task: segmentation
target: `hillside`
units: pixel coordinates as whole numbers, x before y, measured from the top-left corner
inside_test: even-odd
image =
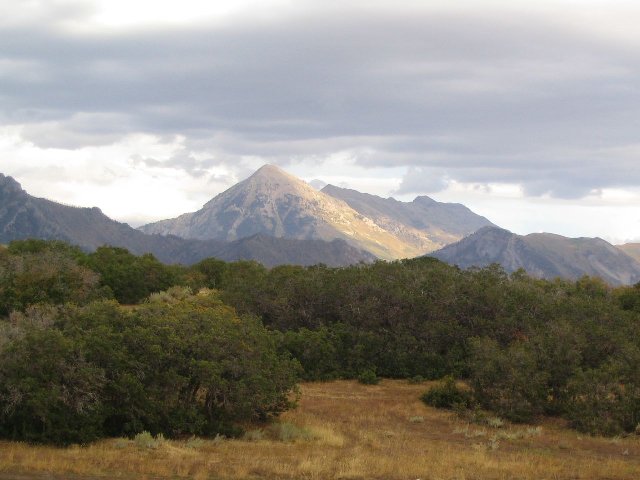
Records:
[[[223,260],[230,261],[248,259],[260,259],[260,263],[268,267],[285,264],[291,264],[307,266],[311,265],[322,264],[333,267],[355,264],[362,262],[373,262],[377,258],[368,252],[357,249],[343,240],[337,239],[331,241],[317,240],[303,240],[271,237],[266,235],[257,234],[250,237],[246,237],[226,244],[216,250],[216,257]]]
[[[216,257],[229,261],[241,259],[252,259],[271,266],[282,263],[305,264],[321,263],[336,266],[372,260],[373,256],[343,242],[331,242],[276,239],[262,236],[231,243],[214,239],[204,240],[188,240],[172,235],[148,235],[123,223],[110,219],[97,208],[84,208],[70,207],[49,200],[31,196],[12,178],[0,174],[0,244],[20,239],[31,238],[62,240],[78,246],[87,251],[92,251],[103,245],[123,247],[135,254],[152,253],[163,262],[191,264],[207,257]]]
[[[463,205],[459,204],[438,202],[426,196],[418,196],[411,202],[404,202],[391,198],[385,198],[331,185],[323,187],[322,192],[344,201],[352,208],[361,214],[371,219],[379,226],[393,233],[403,240],[426,253],[455,242],[483,227],[493,225],[489,220],[474,213]]]
[[[114,221],[105,215],[97,208],[82,208],[66,206],[46,199],[34,197],[25,192],[17,181],[0,173],[0,243],[6,243],[12,240],[27,238],[54,239],[66,241],[87,250],[93,250],[99,246],[107,244],[126,247],[133,253],[139,254],[147,252],[162,252],[165,248],[171,249],[176,240],[166,239],[158,236],[152,237],[145,235],[126,224]]]
[[[501,264],[509,273],[522,268],[532,275],[541,278],[553,278],[558,277],[575,279],[585,275],[598,276],[612,285],[631,284],[640,281],[640,263],[604,240],[597,238],[570,238],[548,233],[538,233],[521,236],[496,227],[486,227],[460,241],[429,255],[465,269],[474,266],[484,266],[494,263]]]

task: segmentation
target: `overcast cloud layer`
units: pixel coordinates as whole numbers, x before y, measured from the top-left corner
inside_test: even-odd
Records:
[[[201,204],[266,162],[278,164],[308,180],[318,179],[378,194],[407,198],[426,193],[438,199],[465,203],[500,225],[521,233],[544,230],[570,235],[597,235],[616,241],[640,238],[640,11],[632,2],[558,1],[538,4],[535,8],[515,2],[400,1],[396,2],[180,2],[183,10],[154,11],[154,3],[136,2],[0,1],[0,171],[17,177],[29,191],[58,200],[98,206],[120,219],[139,223],[197,209]]]

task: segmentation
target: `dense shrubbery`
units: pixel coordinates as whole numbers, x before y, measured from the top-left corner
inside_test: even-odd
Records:
[[[514,422],[530,422],[544,414],[564,416],[579,430],[610,435],[634,431],[640,420],[640,373],[640,285],[612,289],[598,279],[585,277],[575,282],[560,280],[549,281],[530,278],[521,271],[508,276],[499,266],[463,271],[428,258],[335,269],[319,266],[306,268],[286,266],[267,270],[253,263],[228,264],[220,281],[225,300],[243,311],[261,316],[267,326],[283,331],[282,347],[302,362],[306,379],[355,378],[369,368],[382,377],[435,379],[448,375],[467,380],[478,405]]]
[[[287,356],[277,352],[275,336],[267,331],[257,319],[237,316],[234,310],[221,304],[215,293],[205,291],[194,297],[176,289],[133,310],[125,310],[113,301],[94,302],[82,307],[66,305],[57,309],[52,322],[32,321],[30,311],[20,316],[19,321],[0,350],[0,434],[6,438],[55,443],[85,442],[104,436],[132,435],[144,431],[167,436],[237,434],[239,423],[251,420],[266,420],[290,407],[289,394],[295,386],[298,365]]]
[[[88,255],[85,264],[100,275],[101,284],[111,290],[115,299],[122,304],[135,304],[148,297],[151,293],[161,291],[180,283],[174,269],[161,263],[151,254],[136,256],[130,253],[126,249],[113,247],[100,247],[94,252]]]
[[[99,283],[99,274],[81,265],[82,252],[61,242],[48,242],[37,240],[29,240],[20,242],[14,242],[5,250],[0,250],[0,316],[7,315],[13,311],[23,310],[30,305],[38,303],[60,304],[66,302],[84,303],[90,300],[110,295],[101,289]]]
[[[582,431],[612,435],[635,431],[640,419],[640,285],[613,289],[598,280],[586,277],[576,282],[536,280],[520,272],[508,275],[498,266],[463,271],[429,258],[339,268],[280,266],[269,270],[252,261],[226,263],[210,258],[192,267],[164,266],[150,256],[135,257],[125,250],[108,247],[89,255],[57,242],[25,241],[0,250],[0,314],[12,320],[0,322],[0,371],[1,432],[5,437],[66,440],[62,418],[84,423],[82,439],[104,434],[133,434],[146,429],[153,434],[210,433],[231,429],[235,419],[267,416],[285,407],[283,394],[292,384],[294,366],[284,358],[291,354],[302,366],[304,379],[356,378],[369,371],[380,377],[437,379],[448,375],[466,380],[477,405],[512,421],[533,421],[541,415],[561,415]],[[238,318],[218,300],[190,295],[180,288],[156,295],[171,285],[217,288],[222,301],[248,317]],[[128,304],[138,303],[152,294],[148,302],[131,310],[99,299],[113,298]],[[57,359],[45,365],[26,361],[39,352]],[[265,406],[257,407],[241,392],[258,391]],[[243,334],[260,352],[260,356],[247,354]],[[83,387],[76,391],[66,386],[69,378]],[[54,395],[44,395],[48,378]],[[268,331],[249,317],[260,318]],[[264,372],[275,368],[275,378]],[[197,376],[197,391],[190,381]],[[245,376],[238,382],[235,371]]]

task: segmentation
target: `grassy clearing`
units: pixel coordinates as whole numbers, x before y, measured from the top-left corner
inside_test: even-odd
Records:
[[[279,479],[431,479],[435,480],[508,479],[640,479],[640,437],[609,439],[584,436],[565,428],[556,421],[548,421],[539,427],[515,426],[496,421],[486,425],[467,424],[450,413],[425,406],[419,399],[429,384],[413,385],[406,382],[386,380],[377,385],[367,385],[346,381],[302,385],[302,396],[299,408],[284,415],[280,427],[254,428],[241,440],[197,439],[174,441],[147,438],[135,440],[111,439],[89,446],[63,449],[30,446],[18,443],[0,443],[0,478],[28,474],[53,474],[53,478],[105,476],[110,478]]]

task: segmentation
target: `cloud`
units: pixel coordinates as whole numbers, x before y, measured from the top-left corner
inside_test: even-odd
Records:
[[[340,6],[308,1],[292,5],[280,4],[274,17],[238,11],[221,22],[210,19],[195,23],[79,29],[78,25],[92,25],[99,7],[86,2],[29,2],[28,11],[16,6],[0,23],[3,47],[0,57],[0,122],[20,127],[22,138],[41,148],[75,150],[117,144],[131,134],[149,135],[168,143],[180,137],[182,148],[164,159],[153,156],[135,157],[148,166],[176,169],[195,177],[216,167],[240,179],[264,161],[286,165],[318,163],[346,151],[356,165],[374,169],[406,169],[398,193],[437,193],[453,181],[474,184],[508,183],[521,185],[526,195],[578,198],[605,188],[630,188],[640,184],[636,121],[640,113],[640,94],[638,90],[640,34],[628,26],[640,18],[639,10],[617,2],[601,8],[597,2],[577,7],[573,2],[544,2],[538,7],[518,7],[505,2],[398,2],[392,10],[387,2],[341,2]]]
[[[403,178],[398,188],[395,193],[401,195],[415,193],[435,193],[445,190],[449,184],[448,177],[445,171],[435,169],[416,167],[410,167],[407,174]]]

